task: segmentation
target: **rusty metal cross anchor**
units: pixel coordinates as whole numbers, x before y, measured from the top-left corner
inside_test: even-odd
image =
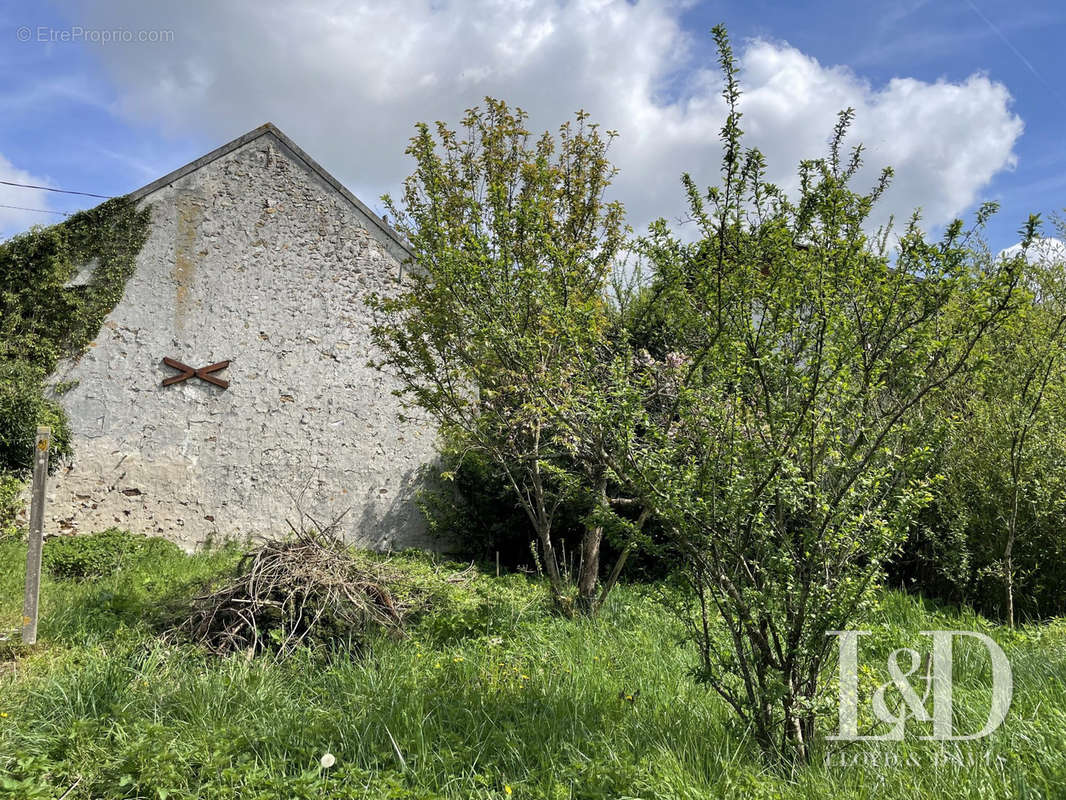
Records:
[[[164,357],[162,361],[165,365],[178,370],[182,373],[163,380],[162,386],[167,386],[179,383],[190,378],[195,377],[225,389],[229,386],[229,382],[210,374],[226,368],[231,362],[227,360],[219,362],[197,369],[189,366],[169,357]]]

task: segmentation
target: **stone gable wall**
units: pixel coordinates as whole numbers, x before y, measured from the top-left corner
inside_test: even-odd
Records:
[[[49,481],[47,532],[88,532],[114,525],[169,538],[190,549],[211,539],[285,531],[285,519],[295,520],[296,502],[323,519],[348,511],[341,525],[349,540],[381,549],[431,545],[413,498],[421,467],[434,457],[434,430],[425,422],[399,420],[393,380],[369,367],[372,313],[363,303],[366,293],[395,291],[401,267],[379,229],[268,133],[143,198],[153,209],[152,230],[123,296],[85,356],[60,368],[53,382],[77,381],[60,399],[71,419],[75,457]],[[228,369],[213,374],[231,382],[225,390],[194,378],[166,388],[160,382],[176,373],[161,362],[165,355],[197,368],[231,358]]]

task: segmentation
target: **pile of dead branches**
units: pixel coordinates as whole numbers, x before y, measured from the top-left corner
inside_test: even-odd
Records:
[[[247,552],[237,566],[234,578],[193,599],[193,612],[177,627],[180,632],[219,655],[240,651],[252,654],[267,650],[283,655],[304,644],[356,645],[372,627],[400,633],[410,605],[410,592],[402,592],[403,575],[382,562],[358,556],[346,547],[337,533],[337,521],[324,527],[301,519],[299,527],[290,525],[294,536],[281,540],[268,541]],[[408,596],[407,604],[397,601],[397,593]]]

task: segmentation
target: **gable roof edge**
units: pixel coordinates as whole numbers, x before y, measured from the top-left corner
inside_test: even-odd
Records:
[[[137,201],[160,189],[167,187],[178,180],[253,141],[267,134],[271,134],[311,171],[345,199],[409,258],[413,260],[414,254],[410,247],[398,233],[286,135],[272,123],[267,122],[235,139],[127,195],[130,200]]]

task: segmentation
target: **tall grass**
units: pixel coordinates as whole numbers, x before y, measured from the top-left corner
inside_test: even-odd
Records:
[[[67,799],[84,798],[721,798],[1066,798],[1066,623],[1011,632],[970,613],[928,606],[914,597],[889,593],[862,626],[872,631],[862,653],[874,670],[892,648],[920,643],[919,631],[940,627],[988,632],[1005,648],[1015,673],[1014,703],[1004,727],[987,739],[955,746],[910,738],[902,743],[860,743],[794,773],[768,767],[719,700],[689,678],[690,650],[678,645],[682,628],[656,597],[661,587],[621,586],[598,621],[565,621],[549,614],[539,587],[522,576],[475,576],[467,585],[445,587],[436,606],[403,638],[378,638],[358,658],[342,652],[302,652],[278,664],[267,656],[215,658],[157,635],[166,608],[204,578],[233,563],[232,550],[194,556],[158,553],[128,563],[114,576],[88,581],[46,581],[42,589],[42,644],[34,653],[10,653],[0,666],[0,796],[55,799],[75,783]],[[980,726],[987,700],[987,667],[977,654],[961,654],[955,668],[961,723]],[[22,545],[0,543],[0,621],[6,629],[16,626],[21,600]],[[399,562],[417,579],[433,576],[427,557],[404,556]],[[870,684],[889,679],[873,672],[863,677]],[[320,765],[327,752],[337,760],[328,770]]]

